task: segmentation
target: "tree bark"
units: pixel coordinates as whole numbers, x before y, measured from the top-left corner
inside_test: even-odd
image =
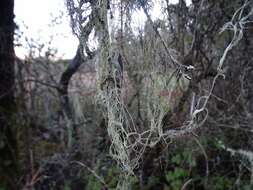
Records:
[[[14,30],[15,26],[14,21],[14,0],[0,0],[0,41],[0,71],[1,75],[0,80],[0,156],[0,187],[2,186],[6,189],[14,190],[18,189],[17,184],[18,175],[17,154],[17,145],[15,137],[14,128],[14,115],[16,108],[14,97],[14,62],[15,58],[14,53],[14,45],[13,41],[14,37]]]
[[[78,70],[81,65],[85,60],[83,59],[81,54],[82,48],[79,46],[77,50],[76,54],[74,58],[70,63],[67,68],[63,73],[61,76],[60,82],[59,83],[60,87],[58,89],[59,95],[60,93],[61,103],[63,108],[68,118],[68,119],[73,120],[73,115],[71,107],[69,101],[68,93],[68,89],[69,83],[72,77]]]

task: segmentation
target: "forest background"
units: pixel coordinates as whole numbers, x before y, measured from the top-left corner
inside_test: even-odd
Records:
[[[67,190],[144,189],[148,190],[211,189],[223,190],[231,189],[250,190],[253,186],[253,154],[252,150],[253,98],[252,34],[253,8],[253,0],[194,0],[190,2],[183,0],[173,3],[168,0],[161,1],[143,0],[65,0],[62,13],[51,19],[49,30],[42,29],[38,37],[26,24],[18,21],[18,14],[14,21],[14,0],[1,0],[0,5],[0,143],[0,190],[60,189]],[[55,30],[63,23],[69,23],[69,30],[64,34]],[[36,10],[26,7],[27,15],[36,15]],[[46,41],[40,35],[47,37]]]

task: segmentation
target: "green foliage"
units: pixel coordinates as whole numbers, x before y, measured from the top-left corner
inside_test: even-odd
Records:
[[[155,176],[150,176],[148,181],[147,185],[144,186],[144,190],[152,189],[152,187],[155,187],[158,183],[159,185],[159,178]],[[140,188],[139,186],[137,189],[136,187],[136,190]]]
[[[171,157],[169,162],[175,166],[173,170],[167,172],[165,176],[165,177],[167,181],[170,185],[170,188],[168,189],[176,190],[181,188],[186,180],[189,178],[190,178],[190,168],[194,167],[196,166],[196,162],[191,152],[190,152],[186,150],[185,151],[175,155]]]
[[[222,190],[231,189],[233,185],[233,180],[230,179],[222,176],[215,176],[211,178],[209,182],[209,186],[211,186],[207,188],[209,189]]]
[[[183,183],[188,176],[189,178],[189,172],[186,170],[182,168],[177,167],[174,171],[169,171],[166,175],[166,179],[170,184],[170,185],[173,190],[177,190],[180,189],[183,184]]]
[[[183,163],[187,165],[190,169],[191,168],[196,166],[196,161],[194,157],[191,152],[187,151],[184,151],[184,152],[177,154],[176,154],[170,159],[171,163],[172,163],[179,166]]]
[[[252,190],[253,186],[253,185],[245,185],[240,189],[245,190]]]
[[[65,184],[63,190],[71,190],[70,186],[67,184]]]
[[[130,185],[131,183],[131,187],[133,190],[137,189],[136,190],[140,188],[138,187],[139,183],[137,182],[139,182],[136,176],[129,176],[128,179]]]
[[[108,185],[108,186],[112,188],[116,188],[118,181],[117,176],[119,176],[118,169],[116,167],[112,167],[108,169],[108,173],[106,178],[106,182]]]
[[[88,183],[86,187],[86,189],[93,190],[101,190],[102,186],[100,181],[98,181],[98,179],[92,175],[89,175],[88,179]]]

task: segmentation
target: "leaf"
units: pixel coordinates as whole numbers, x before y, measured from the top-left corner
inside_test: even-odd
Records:
[[[70,186],[67,184],[64,185],[64,190],[71,190]]]
[[[173,156],[171,161],[173,161],[171,162],[179,165],[182,160],[180,154],[176,154],[178,155]]]
[[[182,185],[182,181],[180,180],[174,180],[172,183],[173,190],[177,190],[180,189],[181,185]]]
[[[174,173],[170,171],[170,173],[169,171],[166,175],[166,180],[169,182],[174,180],[175,178]]]
[[[188,176],[188,174],[187,170],[180,168],[176,168],[174,173],[175,173],[176,178],[183,178]]]

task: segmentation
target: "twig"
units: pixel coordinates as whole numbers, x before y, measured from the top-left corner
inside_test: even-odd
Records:
[[[95,171],[83,163],[79,161],[72,161],[71,164],[77,164],[85,168],[95,177],[109,190],[109,188],[107,184],[105,182],[103,178],[98,175]]]

